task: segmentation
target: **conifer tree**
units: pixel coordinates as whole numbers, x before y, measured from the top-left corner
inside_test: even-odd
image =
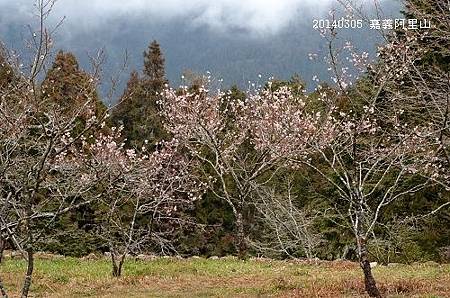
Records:
[[[168,82],[165,77],[165,68],[164,64],[165,60],[159,45],[156,41],[153,41],[144,53],[144,67],[142,77],[135,71],[132,72],[126,88],[118,106],[113,111],[112,116],[112,120],[115,125],[123,125],[123,133],[127,140],[126,141],[127,146],[135,148],[142,147],[148,140],[149,146],[154,146],[160,141],[167,137],[167,133],[163,127],[161,118],[159,115],[159,108],[157,103],[163,90]]]
[[[70,113],[75,112],[88,102],[90,103],[97,116],[101,114],[107,109],[100,100],[96,90],[94,79],[87,73],[80,69],[77,59],[72,53],[68,52],[59,51],[51,68],[48,72],[42,84],[42,97],[58,104],[65,112]],[[89,117],[89,115],[84,115],[83,118]]]
[[[124,98],[128,98],[140,93],[139,92],[141,87],[141,80],[138,72],[134,70],[133,70],[130,75],[130,78],[127,84],[126,88],[122,97]]]
[[[163,89],[165,84],[167,84],[167,81],[165,77],[165,60],[158,42],[155,39],[149,46],[147,51],[144,52],[144,84],[146,91],[152,93],[150,94],[155,94]]]
[[[142,103],[145,96],[142,87],[142,81],[138,72],[134,70],[130,73],[130,77],[125,90],[117,106],[113,109],[111,118],[114,126],[123,126],[123,133],[127,140],[126,144],[130,147],[137,147],[143,143],[145,135],[145,131],[141,129],[142,127],[141,122],[144,115],[142,108]]]

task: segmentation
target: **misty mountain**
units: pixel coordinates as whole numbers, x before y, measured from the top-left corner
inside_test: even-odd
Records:
[[[314,85],[311,79],[314,74],[325,80],[328,78],[327,67],[323,60],[313,61],[308,59],[308,53],[316,53],[321,57],[326,55],[327,45],[317,30],[312,28],[313,19],[327,18],[327,10],[298,9],[295,13],[296,17],[290,19],[282,28],[266,34],[256,34],[246,26],[228,26],[226,31],[216,30],[205,24],[192,26],[197,16],[194,14],[180,18],[172,18],[167,21],[138,14],[136,15],[125,14],[110,16],[93,25],[91,21],[87,23],[81,23],[79,18],[70,19],[70,14],[55,35],[55,48],[74,52],[85,69],[89,69],[89,55],[94,55],[98,49],[104,49],[108,55],[103,70],[103,83],[101,87],[102,94],[109,89],[108,78],[114,75],[121,68],[126,52],[128,53],[128,67],[121,76],[117,97],[121,93],[129,72],[133,69],[141,70],[143,62],[142,54],[152,40],[156,39],[160,43],[165,55],[167,76],[172,85],[176,86],[181,83],[181,75],[187,70],[204,75],[208,70],[215,79],[223,79],[224,87],[236,84],[243,88],[247,87],[249,81],[256,82],[272,77],[286,80],[294,74],[299,74],[311,89]],[[29,36],[26,25],[32,23],[33,19],[27,19],[28,14],[24,14],[22,18],[18,17],[8,21],[0,19],[0,37],[9,47],[20,48],[23,40]],[[362,50],[374,53],[376,46],[381,40],[375,31],[366,28],[343,31],[340,35],[340,41],[350,39]],[[400,7],[394,2],[387,2],[384,9],[388,14],[397,15]],[[60,15],[52,20],[54,24]]]

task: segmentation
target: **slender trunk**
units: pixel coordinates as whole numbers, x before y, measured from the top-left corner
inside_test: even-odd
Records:
[[[238,257],[241,259],[245,259],[247,255],[247,244],[245,238],[245,233],[244,228],[243,217],[241,212],[238,212],[236,216],[237,237],[236,245],[237,247],[238,253]]]
[[[358,244],[359,262],[364,274],[365,289],[369,296],[371,297],[382,298],[381,294],[376,284],[376,282],[371,269],[370,263],[368,259],[366,240],[363,238],[358,238],[357,240]]]
[[[6,246],[6,241],[2,238],[0,236],[0,265],[2,262],[3,258],[4,250]]]
[[[112,273],[113,277],[120,277],[121,275],[121,268],[120,264],[113,263],[113,268]]]
[[[0,293],[2,298],[8,298],[8,296],[6,292],[5,288],[1,279],[0,277]]]
[[[34,251],[30,243],[28,250],[27,248],[27,270],[24,282],[22,289],[21,297],[24,298],[28,297],[29,291],[31,286],[33,270],[34,270]]]
[[[122,273],[122,269],[125,258],[125,255],[120,256],[116,256],[116,254],[112,252],[111,251],[112,269],[112,276],[115,277],[120,277]]]
[[[40,167],[38,170],[36,177],[36,183],[32,192],[26,197],[25,204],[26,209],[25,210],[26,217],[25,222],[25,226],[27,233],[27,237],[25,255],[27,262],[27,269],[22,288],[21,294],[21,298],[26,298],[28,297],[32,281],[32,276],[34,268],[34,247],[33,224],[32,220],[33,212],[33,203],[36,197],[37,192],[41,181],[40,175],[45,163],[45,159],[40,161]],[[50,147],[46,150],[45,158],[46,158],[50,152]]]

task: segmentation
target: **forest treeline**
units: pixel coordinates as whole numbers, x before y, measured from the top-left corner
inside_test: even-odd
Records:
[[[248,257],[343,259],[359,261],[363,270],[368,294],[380,297],[369,263],[413,262],[430,260],[448,262],[450,257],[450,175],[449,141],[450,91],[450,14],[446,1],[407,0],[405,15],[409,18],[430,20],[436,26],[427,31],[413,30],[380,31],[387,42],[378,49],[378,60],[370,64],[366,53],[360,53],[348,42],[341,48],[338,34],[333,30],[323,33],[328,49],[333,85],[322,83],[311,94],[305,91],[306,85],[297,75],[286,81],[272,80],[251,90],[209,90],[214,84],[208,76],[189,74],[181,87],[171,87],[165,76],[164,55],[158,43],[153,41],[145,52],[142,71],[133,71],[122,96],[113,108],[105,107],[97,91],[99,74],[82,71],[74,54],[59,50],[47,69],[52,36],[42,26],[33,37],[36,55],[26,72],[5,47],[0,53],[0,188],[0,254],[6,249],[18,250],[29,263],[22,293],[28,296],[35,252],[44,251],[70,256],[83,256],[93,253],[110,254],[114,276],[119,276],[127,256],[143,254],[219,256],[236,255],[244,259]],[[43,21],[52,7],[41,1],[38,7]]]

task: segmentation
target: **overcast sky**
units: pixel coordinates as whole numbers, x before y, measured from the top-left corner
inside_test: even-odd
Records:
[[[84,69],[90,69],[88,54],[94,54],[100,47],[106,49],[108,58],[104,68],[105,77],[112,74],[121,67],[125,51],[128,55],[129,69],[142,69],[142,54],[151,40],[156,39],[161,45],[166,58],[166,68],[169,81],[178,83],[182,73],[188,69],[201,74],[208,70],[219,78],[223,78],[226,83],[246,84],[249,80],[253,80],[260,74],[288,79],[292,74],[297,73],[306,78],[318,73],[326,74],[326,67],[310,61],[306,55],[322,50],[323,42],[318,32],[312,28],[312,18],[327,18],[327,12],[332,8],[340,7],[337,0],[58,0],[52,13],[52,23],[66,16],[63,26],[54,34],[55,50],[62,49],[74,52]],[[27,53],[22,42],[30,37],[26,24],[36,28],[38,18],[32,18],[36,11],[33,5],[36,0],[0,0],[0,41],[4,41],[9,48],[16,50],[25,58]],[[371,40],[367,32],[353,31],[347,35],[359,39],[362,48],[368,51],[375,48],[376,40]],[[121,81],[121,88],[128,78],[125,72]],[[367,4],[376,0],[354,0]],[[399,0],[381,0],[386,3]]]
[[[334,0],[164,0],[160,1],[154,0],[58,0],[54,12],[54,17],[67,16],[67,26],[97,26],[112,18],[127,16],[131,17],[144,16],[158,22],[163,22],[182,18],[188,20],[188,24],[192,26],[206,26],[215,31],[225,32],[236,29],[244,30],[251,34],[262,36],[270,34],[275,34],[297,18],[310,11],[324,10]],[[29,18],[32,14],[34,0],[0,0],[0,24],[6,24],[16,21],[20,21],[25,17]]]

